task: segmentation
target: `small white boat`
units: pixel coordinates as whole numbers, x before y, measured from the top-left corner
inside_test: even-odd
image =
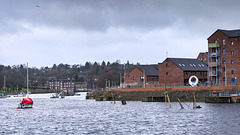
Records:
[[[17,95],[13,97],[25,97],[27,95],[23,92],[21,92]]]
[[[74,96],[81,96],[81,94],[79,93],[75,93]]]
[[[1,96],[0,94],[0,98],[7,98],[7,96],[4,92]]]

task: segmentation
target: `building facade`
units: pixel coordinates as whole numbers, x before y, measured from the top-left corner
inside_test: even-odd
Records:
[[[238,83],[239,83],[240,75],[240,40],[240,30],[221,30],[219,29],[213,33],[208,39],[209,65],[209,82],[213,85],[217,84],[224,85],[234,85]]]
[[[199,60],[205,63],[208,63],[208,52],[200,52],[197,58]]]
[[[145,84],[153,84],[158,83],[158,66],[156,65],[132,65],[125,69],[124,74],[124,84],[128,86],[135,86],[144,87]]]
[[[199,85],[206,85],[207,81],[207,73],[208,67],[207,69],[207,64],[197,59],[176,58],[175,58],[168,58],[162,63],[160,63],[158,64],[159,68],[159,84],[163,85],[172,86],[184,86],[189,84],[189,78],[194,75],[195,76],[199,79]]]

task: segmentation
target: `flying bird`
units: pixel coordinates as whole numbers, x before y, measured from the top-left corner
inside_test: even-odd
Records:
[[[36,5],[37,8],[41,7],[37,5]]]

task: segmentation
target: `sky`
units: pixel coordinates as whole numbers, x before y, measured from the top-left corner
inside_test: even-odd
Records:
[[[155,64],[163,62],[167,57],[182,58],[196,58],[200,52],[207,52],[207,38],[218,29],[222,29],[231,30],[240,28],[240,15],[239,0],[48,0],[0,0],[0,64],[7,66],[25,64],[28,62],[30,67],[52,67],[53,64],[79,64],[83,65],[87,62],[98,62],[107,61],[114,62],[119,59],[122,64],[129,62],[134,64],[138,63],[143,64]]]

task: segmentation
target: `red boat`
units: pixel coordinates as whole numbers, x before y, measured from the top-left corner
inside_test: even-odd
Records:
[[[31,98],[23,98],[22,102],[20,103],[18,109],[32,108],[33,102]]]

